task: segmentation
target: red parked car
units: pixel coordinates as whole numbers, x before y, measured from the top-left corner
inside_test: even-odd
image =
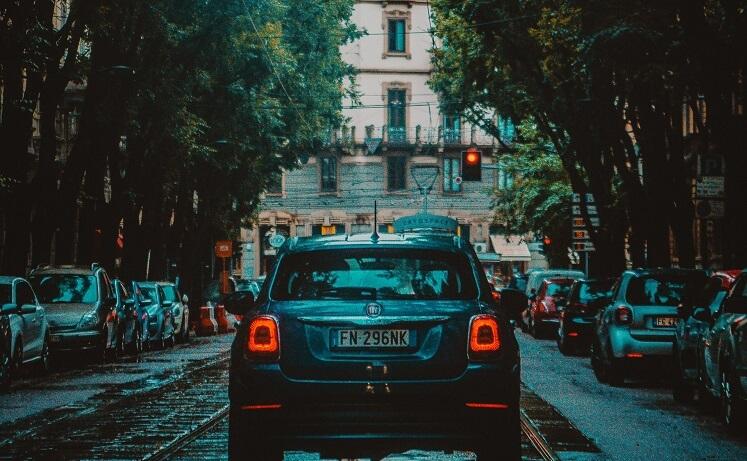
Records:
[[[566,278],[550,278],[542,281],[535,298],[531,301],[531,305],[527,314],[527,323],[531,334],[536,338],[548,336],[556,336],[560,318],[560,312],[567,303],[568,296],[574,279]]]

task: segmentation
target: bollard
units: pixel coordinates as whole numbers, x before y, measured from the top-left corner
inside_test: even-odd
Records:
[[[226,314],[225,308],[222,304],[215,307],[215,315],[217,323],[219,333],[227,333],[229,329],[229,323]]]
[[[200,336],[205,336],[214,335],[218,333],[218,324],[215,318],[215,309],[211,306],[202,306],[200,309],[200,318],[197,330],[197,334]]]

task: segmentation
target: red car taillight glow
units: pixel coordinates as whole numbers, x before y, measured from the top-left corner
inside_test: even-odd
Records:
[[[632,312],[630,308],[626,306],[618,306],[615,311],[615,317],[616,323],[621,324],[628,324],[632,323],[632,319],[633,317]]]
[[[491,315],[478,315],[472,318],[470,326],[470,337],[469,346],[470,352],[477,353],[484,353],[495,352],[499,350],[501,345],[500,341],[498,324],[496,318]]]
[[[279,358],[280,349],[278,324],[276,318],[269,316],[260,316],[253,319],[249,325],[249,331],[247,341],[247,354],[250,356],[256,356],[268,359],[275,359]]]

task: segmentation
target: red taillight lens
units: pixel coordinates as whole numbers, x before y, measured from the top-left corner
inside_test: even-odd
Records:
[[[278,358],[280,349],[279,340],[279,333],[277,320],[273,317],[267,316],[261,316],[253,319],[249,326],[249,332],[247,342],[247,350],[249,355],[261,356],[267,358]]]
[[[470,328],[470,340],[469,342],[470,352],[479,353],[495,352],[499,350],[500,346],[500,341],[498,324],[496,318],[490,315],[479,315],[472,318]]]
[[[632,312],[630,308],[626,306],[618,306],[615,311],[615,317],[616,323],[621,324],[628,324],[632,323],[632,319],[633,317]]]
[[[493,290],[492,292],[492,296],[493,300],[497,303],[501,302],[500,301],[501,296],[499,291]]]

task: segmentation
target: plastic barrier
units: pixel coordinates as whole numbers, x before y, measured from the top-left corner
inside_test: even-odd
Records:
[[[215,315],[215,308],[211,306],[202,306],[200,309],[200,317],[197,329],[197,335],[202,336],[208,336],[217,334],[219,330]]]
[[[229,330],[229,323],[226,315],[226,311],[224,305],[219,305],[215,307],[215,315],[218,327],[218,333],[227,333]]]

